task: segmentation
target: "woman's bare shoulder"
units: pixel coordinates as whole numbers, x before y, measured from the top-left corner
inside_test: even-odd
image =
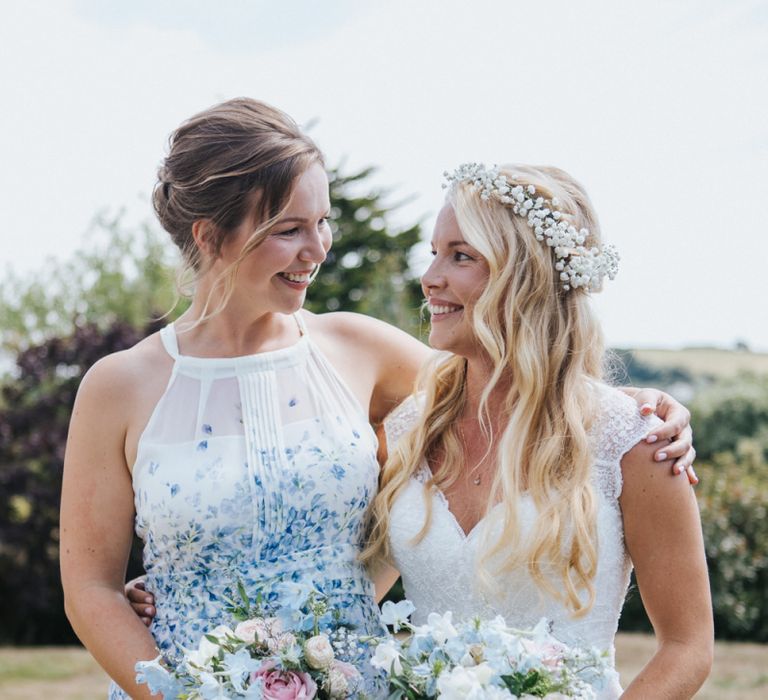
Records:
[[[364,314],[351,312],[331,312],[319,314],[303,311],[303,317],[311,334],[319,333],[331,339],[342,342],[353,343],[357,346],[369,348],[378,352],[405,350],[411,354],[416,353],[426,357],[428,349],[425,345],[404,331],[388,323]]]
[[[130,348],[112,353],[101,358],[88,370],[83,379],[78,393],[97,400],[104,398],[117,399],[124,404],[142,391],[145,387],[152,386],[164,376],[167,376],[173,361],[164,349],[158,333],[154,333]]]

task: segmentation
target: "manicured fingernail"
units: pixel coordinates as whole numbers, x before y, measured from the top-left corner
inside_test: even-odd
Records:
[[[152,602],[152,598],[148,596],[144,599],[145,604],[146,603],[150,603]]]
[[[640,412],[642,416],[647,416],[653,413],[654,410],[652,405],[646,403],[646,404],[641,405]]]
[[[658,436],[654,434],[650,435],[646,438],[647,443],[653,444],[654,443],[658,441]]]
[[[146,608],[145,609],[145,614],[151,616],[152,612],[152,608],[148,607]]]
[[[656,454],[655,459],[658,461],[665,461],[667,458],[667,453],[665,452],[661,452]]]

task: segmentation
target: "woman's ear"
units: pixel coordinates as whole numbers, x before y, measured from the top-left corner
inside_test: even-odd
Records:
[[[193,222],[191,231],[194,242],[200,254],[205,257],[213,257],[216,253],[213,243],[213,235],[214,231],[213,224],[209,219],[200,219]]]

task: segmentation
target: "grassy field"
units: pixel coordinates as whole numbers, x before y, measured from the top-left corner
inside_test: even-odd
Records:
[[[106,697],[107,681],[106,676],[86,652],[78,648],[40,648],[34,649],[0,648],[0,696],[5,700],[102,700]],[[733,643],[717,643],[713,673],[696,697],[705,700],[764,700],[768,695],[768,648],[764,645]],[[627,685],[654,651],[654,641],[651,636],[639,634],[620,634],[617,638],[617,660],[623,684]]]
[[[693,348],[680,350],[639,349],[631,351],[640,362],[653,366],[663,368],[682,368],[694,374],[703,374],[719,377],[732,376],[742,372],[751,372],[757,374],[768,374],[768,353],[756,353],[744,351],[716,349],[710,348]]]

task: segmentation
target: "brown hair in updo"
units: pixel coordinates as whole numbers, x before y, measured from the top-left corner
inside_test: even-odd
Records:
[[[168,154],[158,172],[158,179],[153,192],[153,205],[161,224],[182,252],[187,270],[195,278],[204,271],[202,258],[192,235],[192,224],[203,218],[212,222],[205,241],[213,256],[218,255],[225,238],[249,216],[254,216],[255,230],[238,259],[222,278],[224,296],[219,308],[226,304],[239,263],[264,240],[266,232],[287,206],[294,181],[313,162],[323,163],[322,154],[314,143],[287,114],[262,102],[248,98],[236,98],[211,107],[187,120],[170,137]]]

